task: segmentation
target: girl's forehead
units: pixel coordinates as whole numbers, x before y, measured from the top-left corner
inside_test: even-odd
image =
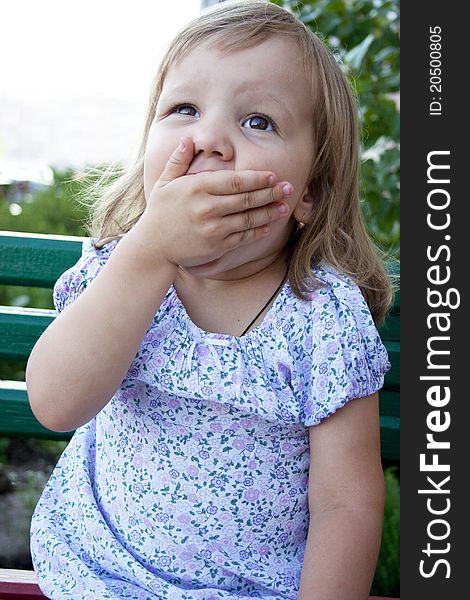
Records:
[[[182,78],[192,80],[199,83],[215,74],[226,80],[232,75],[236,78],[264,80],[275,84],[275,79],[281,79],[288,85],[298,85],[309,87],[309,73],[304,67],[300,49],[294,40],[286,36],[276,35],[271,35],[254,43],[252,39],[235,44],[229,37],[221,41],[218,36],[202,41],[181,56],[176,58],[169,66],[165,79],[164,84],[173,83]]]

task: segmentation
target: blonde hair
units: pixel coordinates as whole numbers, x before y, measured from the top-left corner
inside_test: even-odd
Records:
[[[294,233],[288,245],[289,281],[295,295],[304,300],[319,285],[312,272],[312,264],[327,263],[353,279],[361,288],[376,323],[381,323],[392,300],[391,284],[379,252],[367,235],[360,206],[359,189],[359,130],[356,103],[347,80],[332,54],[313,32],[288,11],[274,4],[261,0],[224,2],[207,9],[182,29],[169,46],[154,79],[140,147],[135,163],[110,185],[93,205],[88,229],[91,236],[98,239],[96,244],[99,248],[111,239],[120,237],[132,228],[145,210],[143,179],[144,154],[148,135],[168,69],[201,43],[211,42],[224,51],[256,45],[271,35],[287,35],[297,44],[311,85],[315,137],[314,162],[311,167],[309,185],[315,198],[312,220],[301,230]]]

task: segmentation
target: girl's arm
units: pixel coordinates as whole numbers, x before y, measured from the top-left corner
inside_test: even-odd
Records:
[[[176,267],[164,260],[150,261],[128,233],[116,246],[106,265],[94,280],[75,301],[62,312],[44,332],[33,349],[28,362],[26,376],[29,400],[34,414],[45,427],[59,431],[73,430],[87,422],[99,412],[110,399],[123,380],[146,332],[176,274]]]
[[[309,530],[301,576],[298,600],[367,600],[373,579],[380,545],[384,500],[384,484],[380,450],[380,433],[378,407],[378,393],[368,397],[353,400],[319,425],[310,428],[309,508],[310,513]]]

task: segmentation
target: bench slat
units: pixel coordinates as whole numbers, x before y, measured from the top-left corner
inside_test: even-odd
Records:
[[[382,460],[387,461],[392,461],[395,463],[400,460],[400,448],[399,444],[400,436],[400,420],[396,417],[388,417],[380,417],[380,433],[381,455]]]
[[[0,232],[0,284],[29,286],[51,288],[60,275],[77,261],[81,254],[83,238],[70,236],[48,235],[12,232]]]
[[[43,427],[35,418],[30,407],[24,382],[0,381],[0,435],[7,436],[20,436],[69,441],[74,432],[53,432]],[[380,395],[381,414],[380,418],[382,458],[386,460],[399,460],[399,443],[400,421],[397,415],[398,409],[396,400],[398,396],[398,392],[382,391]]]
[[[26,360],[37,340],[54,318],[55,312],[50,310],[21,308],[0,306],[0,358],[5,358],[11,360]],[[392,368],[386,375],[386,386],[398,388],[400,381],[400,342],[385,339],[384,343],[388,351]]]
[[[69,440],[74,432],[54,432],[43,427],[37,420],[31,410],[26,389],[26,384],[23,382],[0,380],[0,436],[15,437],[32,437],[41,439],[60,440]]]
[[[53,320],[56,311],[50,310],[0,306],[0,358],[11,360],[27,360],[36,341],[47,327]]]
[[[8,569],[0,569],[0,599],[11,600],[19,599],[24,600],[34,600],[38,598],[46,598],[39,589],[36,576],[33,571]]]
[[[399,403],[400,395],[399,391],[385,387],[379,392],[380,410],[380,415],[390,417],[400,417],[400,408]]]
[[[69,440],[74,432],[53,432],[43,427],[35,418],[30,407],[24,382],[0,381],[0,435],[23,435],[50,439]],[[380,420],[384,457],[388,459],[398,459],[398,448],[400,424],[396,399],[399,394],[395,392],[381,391],[380,396],[381,415]]]

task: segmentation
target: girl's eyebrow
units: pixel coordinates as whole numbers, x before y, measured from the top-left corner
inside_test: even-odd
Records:
[[[258,91],[254,89],[248,89],[240,92],[235,92],[235,96],[241,95],[252,96],[255,103],[258,101],[265,101],[267,97],[270,100],[275,102],[283,112],[285,112],[288,118],[292,121],[292,115],[287,106],[282,100],[275,95],[265,90],[260,90]]]
[[[273,100],[278,104],[284,109],[287,109],[286,105],[274,94],[270,92],[266,89],[266,82],[263,81],[245,80],[234,90],[234,95],[241,95],[247,93],[259,94],[261,96],[266,96]]]
[[[252,94],[254,97],[262,99],[266,97],[275,102],[283,111],[287,112],[289,118],[292,120],[292,115],[284,101],[273,93],[265,89],[268,87],[266,81],[260,80],[244,80],[235,90],[233,95]]]
[[[188,96],[188,97],[194,93],[194,88],[186,84],[184,85],[172,87],[165,89],[165,85],[163,88],[160,97],[170,101],[175,97],[184,97]]]

